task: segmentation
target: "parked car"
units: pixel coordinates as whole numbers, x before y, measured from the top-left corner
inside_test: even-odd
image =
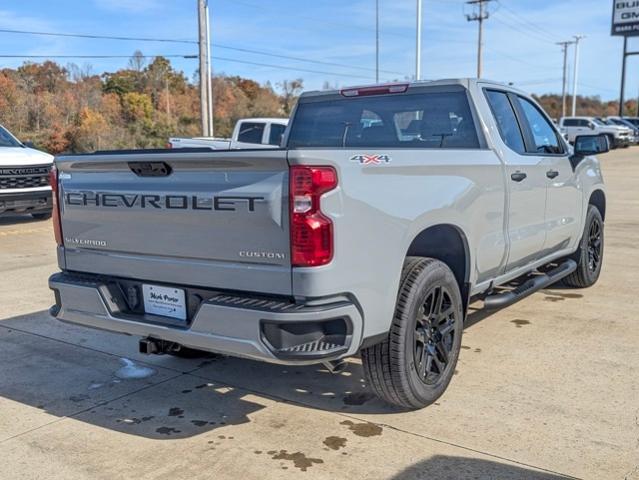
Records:
[[[639,128],[639,117],[631,117],[625,116],[627,117],[623,117],[623,119],[629,122],[634,125],[634,126]]]
[[[288,124],[288,119],[274,118],[252,118],[239,120],[235,126],[232,138],[228,139],[203,137],[189,138],[170,138],[167,148],[209,148],[217,150],[242,149],[269,148],[279,148],[285,131]]]
[[[141,352],[179,354],[186,347],[283,364],[301,365],[321,363],[334,372],[342,367],[344,359],[360,352],[368,385],[382,400],[408,408],[421,408],[435,401],[451,382],[460,351],[464,320],[470,300],[483,298],[486,309],[502,308],[562,279],[568,287],[585,288],[597,282],[602,266],[606,200],[599,162],[591,155],[608,151],[608,141],[601,135],[577,136],[572,150],[539,105],[525,93],[505,85],[472,79],[385,85],[308,93],[301,95],[282,149],[271,151],[171,151],[57,157],[57,179],[53,184],[61,205],[55,222],[60,270],[48,280],[56,301],[50,313],[63,321],[142,337]],[[501,289],[517,278],[520,282],[517,288]]]
[[[566,134],[570,143],[574,143],[577,136],[589,134],[592,135],[604,135],[608,138],[611,148],[627,147],[631,144],[632,131],[628,128],[615,125],[608,125],[602,120],[592,117],[561,117],[559,126]]]
[[[610,116],[605,119],[608,124],[610,124],[630,128],[632,132],[632,143],[635,144],[639,143],[639,125],[634,124],[627,119],[616,116]]]
[[[12,213],[19,214],[30,214],[37,219],[45,219],[51,217],[52,207],[51,189],[48,176],[53,162],[53,156],[35,149],[21,142],[0,124],[0,215]]]

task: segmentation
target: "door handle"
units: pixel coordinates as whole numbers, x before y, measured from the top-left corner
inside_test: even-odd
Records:
[[[512,174],[511,175],[511,179],[516,182],[520,182],[527,178],[527,174],[522,172],[521,172],[518,171]]]
[[[550,170],[546,172],[546,176],[550,179],[553,179],[559,176],[559,172],[554,170]]]

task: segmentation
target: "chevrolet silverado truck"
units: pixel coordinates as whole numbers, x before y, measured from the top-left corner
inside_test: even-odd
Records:
[[[0,215],[7,214],[31,214],[35,219],[42,220],[50,218],[52,213],[52,198],[49,175],[53,162],[53,156],[30,147],[16,139],[5,127],[0,126]]]
[[[276,118],[252,118],[238,120],[236,124],[231,139],[206,137],[186,138],[173,137],[168,140],[167,148],[208,148],[216,150],[245,149],[266,148],[264,149],[279,148],[285,131],[288,124],[288,119]]]
[[[633,141],[633,132],[631,128],[617,125],[609,125],[601,119],[596,117],[561,117],[559,125],[560,129],[567,134],[570,143],[574,143],[576,137],[580,135],[605,135],[608,139],[611,148],[628,148]]]
[[[602,267],[606,199],[600,166],[594,155],[610,148],[604,136],[578,136],[572,149],[537,103],[525,93],[497,83],[463,79],[455,80],[383,85],[302,94],[281,148],[275,150],[107,152],[59,157],[53,183],[57,205],[54,212],[60,271],[48,280],[56,298],[50,314],[62,321],[141,337],[140,348],[143,353],[173,353],[194,349],[282,364],[301,365],[321,363],[334,372],[346,358],[360,354],[369,387],[383,400],[410,410],[433,403],[450,383],[460,351],[463,327],[469,302],[483,300],[486,309],[502,308],[561,279],[569,287],[584,288],[596,283]]]

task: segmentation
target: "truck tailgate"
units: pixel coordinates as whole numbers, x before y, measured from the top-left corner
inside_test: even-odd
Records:
[[[60,181],[60,200],[66,270],[112,275],[161,283],[198,286],[215,289],[240,290],[287,295],[291,295],[291,276],[288,201],[288,165],[285,151],[256,151],[180,153],[176,150],[160,153],[111,153],[60,157],[56,160]]]

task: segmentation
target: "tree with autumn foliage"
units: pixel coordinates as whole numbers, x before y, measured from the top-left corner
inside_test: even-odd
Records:
[[[55,154],[66,152],[82,152],[110,149],[163,147],[170,136],[196,136],[200,134],[199,107],[199,89],[181,72],[175,70],[168,59],[163,57],[147,58],[137,50],[125,68],[100,75],[93,73],[90,66],[81,67],[71,64],[64,67],[52,61],[37,63],[26,62],[16,69],[0,69],[0,122],[22,140],[34,142],[38,147]],[[229,136],[238,118],[265,116],[280,117],[288,115],[301,89],[302,81],[284,82],[283,94],[278,94],[269,83],[262,85],[252,80],[234,76],[216,75],[213,80],[215,111],[215,131],[217,136]]]

